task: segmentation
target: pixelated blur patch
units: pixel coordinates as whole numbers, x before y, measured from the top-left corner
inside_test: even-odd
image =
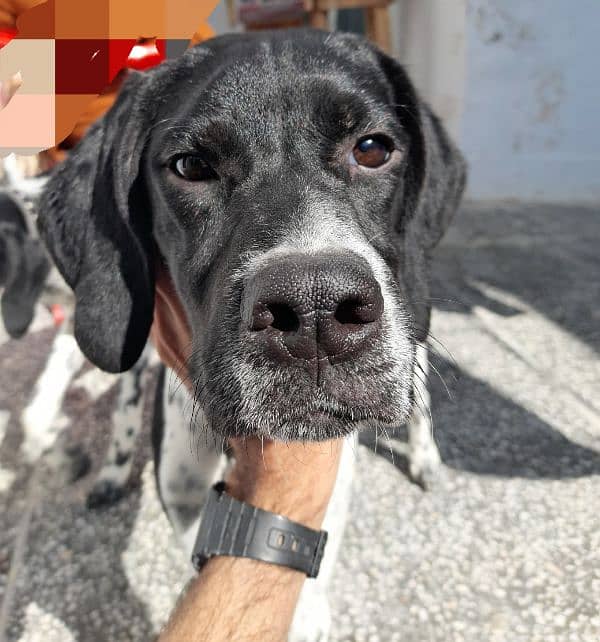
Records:
[[[218,0],[48,0],[20,14],[16,21],[17,29],[0,24],[0,80],[20,70],[23,77],[23,85],[4,109],[0,111],[0,157],[11,152],[29,154],[58,144],[71,132],[84,112],[90,113],[90,102],[105,89],[123,68],[144,70],[183,53],[193,37],[195,42],[212,36],[213,32],[206,21],[217,5]]]
[[[32,39],[54,39],[55,35],[55,4],[56,0],[47,0],[46,2],[38,5],[22,13],[17,19],[17,28],[18,32],[15,38]]]
[[[58,39],[56,43],[56,66],[55,73],[57,94],[84,94],[98,93],[109,81],[109,56],[110,40],[76,40],[72,39],[66,40]]]
[[[0,49],[7,45],[12,39],[14,39],[17,33],[17,29],[11,29],[5,28],[0,30]]]

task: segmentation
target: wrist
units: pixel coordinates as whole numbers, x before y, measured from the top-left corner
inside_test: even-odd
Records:
[[[251,505],[273,513],[279,514],[291,520],[308,527],[317,530],[321,528],[324,517],[330,497],[330,492],[321,492],[313,489],[299,488],[292,490],[288,488],[283,489],[276,483],[267,485],[259,483],[248,486],[234,479],[227,478],[226,487],[228,493],[237,499]]]
[[[227,492],[237,499],[267,511],[280,514],[290,519],[313,529],[320,529],[333,490],[338,468],[342,442],[336,441],[325,443],[286,443],[259,441],[257,446],[249,442],[242,445],[233,443],[235,464],[226,479]]]

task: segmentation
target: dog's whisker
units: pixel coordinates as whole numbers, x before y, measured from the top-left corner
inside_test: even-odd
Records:
[[[367,243],[372,243],[374,240],[387,235],[387,231],[383,231],[379,233],[378,233],[367,239]]]
[[[189,361],[182,361],[178,359],[176,364],[171,369],[171,375],[176,375],[170,377],[172,381],[173,379],[178,382],[174,390],[171,386],[176,385],[171,381],[168,388],[170,397],[172,397],[179,389],[181,385],[191,383],[191,378],[188,366]],[[188,351],[191,347],[191,341],[187,348]]]
[[[195,455],[198,460],[200,456],[199,447],[197,432],[194,430],[195,426],[195,417],[196,393],[198,382],[196,382],[194,394],[192,398],[192,412],[190,418],[190,422],[189,429],[190,441],[196,434],[195,447]]]
[[[427,339],[431,338],[439,346],[444,350],[454,366],[454,367],[458,369],[458,363],[455,357],[445,345],[430,332]],[[434,347],[430,345],[430,349],[437,355],[442,358],[442,356]],[[456,382],[457,378],[453,371],[451,375]]]
[[[392,447],[392,441],[384,425],[381,425],[381,428],[384,434],[387,443],[391,458],[391,461],[392,465],[395,465],[394,451]]]
[[[443,377],[439,371],[431,361],[430,361],[429,365],[433,370],[439,378],[443,385],[450,400],[454,402],[454,398],[450,391],[450,390]]]
[[[468,303],[459,299],[448,298],[438,297],[428,297],[424,299],[405,299],[411,303],[419,305],[425,305],[434,302],[442,302],[458,304],[463,306],[468,307]]]
[[[455,357],[452,353],[443,342],[439,339],[429,330],[427,330],[427,343],[431,339],[440,347],[441,347],[446,354],[452,362],[454,366],[458,368],[458,364]],[[429,348],[437,355],[442,356],[434,347],[429,344]],[[415,329],[422,331],[426,329],[417,324],[414,324]],[[452,373],[453,378],[456,379],[455,375]]]
[[[264,453],[264,436],[262,435],[260,435],[261,447],[261,453],[264,470],[267,471],[266,460],[265,462]]]
[[[425,388],[427,385],[428,379],[427,374],[422,368],[419,364],[416,364],[419,370],[415,370],[413,374],[423,385]]]
[[[430,435],[435,444],[434,431],[434,425],[433,416],[431,410],[430,404],[426,403],[421,392],[417,387],[416,391],[421,401],[421,404],[418,403],[416,404],[425,420],[429,419],[430,431]],[[425,413],[425,408],[427,411],[427,416]]]

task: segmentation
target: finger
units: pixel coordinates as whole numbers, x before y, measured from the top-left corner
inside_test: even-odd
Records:
[[[19,71],[6,81],[0,81],[0,109],[6,107],[16,92],[21,86],[23,82],[21,72]]]

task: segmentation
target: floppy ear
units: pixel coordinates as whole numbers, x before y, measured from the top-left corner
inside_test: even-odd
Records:
[[[154,281],[151,234],[151,213],[147,203],[140,166],[148,131],[152,102],[150,94],[151,77],[146,74],[133,72],[124,84],[114,105],[88,132],[50,179],[42,195],[38,223],[39,230],[60,272],[76,295],[75,336],[83,352],[95,365],[108,372],[120,372],[129,368],[136,362],[144,347],[152,321],[154,300]]]
[[[12,225],[0,224],[0,283],[4,288],[0,302],[2,319],[7,332],[12,338],[18,338],[26,332],[33,318],[36,303],[41,293],[50,269],[50,264],[43,247],[39,240],[29,237],[26,232]]]
[[[399,63],[384,54],[379,54],[381,65],[392,87],[398,116],[409,135],[408,161],[404,183],[404,209],[396,224],[400,229],[413,219],[418,227],[418,235],[424,250],[431,250],[442,238],[459,204],[466,182],[466,162],[451,140],[440,121],[425,102],[421,100],[407,74]]]

